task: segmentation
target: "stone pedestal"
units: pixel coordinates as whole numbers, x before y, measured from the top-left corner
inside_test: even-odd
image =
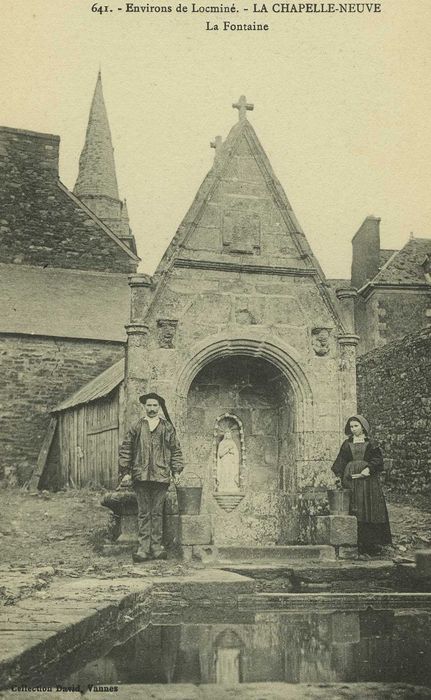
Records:
[[[343,515],[316,516],[316,544],[328,544],[335,547],[337,558],[342,559],[355,559],[358,557],[357,538],[357,520],[355,516]]]
[[[178,543],[180,547],[183,559],[189,561],[192,559],[196,559],[205,563],[211,563],[217,560],[218,554],[217,549],[212,544],[213,539],[212,532],[212,523],[210,514],[202,515],[178,515]]]
[[[316,521],[316,544],[342,545],[357,546],[357,522],[356,517],[347,515],[328,515],[324,516],[317,516]]]
[[[116,545],[133,545],[137,544],[137,505],[136,496],[134,492],[128,489],[122,488],[121,490],[106,494],[100,503],[111,510],[116,520],[116,527],[114,533],[114,540]]]
[[[116,520],[116,525],[113,531],[113,542],[105,544],[103,550],[107,553],[115,554],[124,550],[131,551],[137,549],[138,543],[138,520],[137,515],[138,511],[136,495],[135,492],[126,488],[122,488],[119,490],[105,495],[101,502],[102,505],[110,509],[113,513]],[[169,549],[175,548],[178,544],[178,526],[179,516],[172,512],[173,509],[171,501],[167,498],[163,522],[163,541],[165,546]]]
[[[179,543],[182,545],[200,545],[211,544],[212,540],[212,527],[210,515],[180,515],[178,531]]]

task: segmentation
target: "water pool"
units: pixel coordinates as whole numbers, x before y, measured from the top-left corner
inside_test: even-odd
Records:
[[[114,646],[108,653],[89,662],[63,679],[62,684],[66,686],[141,684],[226,684],[275,682],[296,683],[372,682],[393,683],[400,682],[431,687],[431,609],[375,609],[335,610],[242,612],[219,614],[216,621],[206,622],[212,616],[202,611],[200,622],[165,621],[161,624],[153,622],[122,644]]]

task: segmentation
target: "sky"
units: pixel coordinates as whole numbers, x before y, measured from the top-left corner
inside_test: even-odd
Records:
[[[269,32],[205,31],[206,20],[217,21],[215,15],[166,13],[126,13],[123,0],[108,4],[113,13],[92,13],[90,0],[2,0],[2,40],[0,48],[0,124],[61,135],[60,177],[73,190],[99,65],[114,145],[120,196],[127,198],[130,220],[137,242],[142,271],[152,273],[180,223],[212,163],[214,152],[208,145],[217,134],[225,137],[239,116],[231,106],[243,93],[255,108],[248,115],[312,247],[328,277],[350,278],[351,239],[367,214],[381,217],[381,243],[383,248],[400,248],[412,232],[419,237],[431,237],[431,128],[431,1],[419,0],[382,0],[381,14],[251,14],[223,15],[220,20],[269,22]]]

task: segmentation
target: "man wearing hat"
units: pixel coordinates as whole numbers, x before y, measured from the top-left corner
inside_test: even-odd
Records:
[[[119,450],[119,484],[126,474],[130,474],[138,502],[138,531],[139,549],[133,556],[133,561],[142,562],[151,559],[166,559],[167,555],[162,545],[162,527],[163,507],[172,474],[175,478],[183,469],[183,457],[175,429],[170,420],[163,397],[155,393],[147,393],[138,398],[145,408],[145,414],[128,432]],[[161,408],[165,415],[161,415]]]

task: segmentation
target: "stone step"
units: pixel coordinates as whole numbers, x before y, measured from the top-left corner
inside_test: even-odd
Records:
[[[313,560],[317,561],[326,560],[335,560],[336,556],[334,547],[329,545],[285,545],[281,546],[218,546],[220,562],[238,562],[247,563],[266,560],[270,561],[279,560],[277,561],[291,562],[305,560]]]
[[[322,609],[363,610],[370,608],[377,609],[404,608],[431,608],[431,593],[424,592],[420,593],[409,593],[403,592],[399,593],[375,592],[341,593],[262,593],[246,594],[238,596],[238,604],[239,610],[247,610],[251,609],[260,611],[277,610],[283,609],[291,611],[298,610]]]

